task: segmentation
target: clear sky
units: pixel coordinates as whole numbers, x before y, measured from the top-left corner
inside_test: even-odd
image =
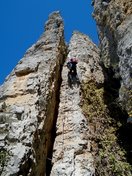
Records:
[[[48,18],[48,15],[54,11],[59,10],[64,20],[65,28],[65,38],[67,42],[68,42],[74,30],[78,30],[83,33],[87,34],[97,45],[98,39],[96,30],[96,26],[95,22],[92,17],[92,13],[91,0],[0,0],[0,84],[2,84],[5,78],[12,70],[23,56],[25,52],[31,45],[37,41],[44,30],[44,24]]]

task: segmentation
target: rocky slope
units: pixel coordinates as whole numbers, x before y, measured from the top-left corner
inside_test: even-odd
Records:
[[[120,84],[120,86],[116,85],[118,86],[114,89],[120,89],[118,90],[117,90],[119,94],[119,98],[118,100],[124,110],[126,110],[130,117],[132,117],[132,90],[131,92],[132,86],[132,39],[131,41],[132,35],[132,1],[130,0],[93,0],[92,3],[94,6],[94,13],[93,15],[96,20],[99,31],[100,42],[101,54],[101,59],[105,68],[106,69],[108,73],[113,74],[113,79],[116,81],[115,84]]]
[[[66,51],[65,45],[63,37],[63,22],[58,12],[54,12],[56,13],[50,15],[49,19],[46,23],[45,28],[45,32],[40,38],[37,43],[30,48],[26,53],[12,72],[8,77],[5,82],[0,88],[0,155],[1,161],[0,175],[4,176],[13,175],[43,175],[48,171],[47,158],[51,151],[52,145],[52,135],[57,115],[58,99],[59,86],[61,69],[65,57]]]

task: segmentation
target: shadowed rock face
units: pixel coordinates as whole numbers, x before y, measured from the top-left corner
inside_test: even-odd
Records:
[[[53,157],[52,161],[53,165],[51,173],[52,176],[58,175],[87,176],[94,175],[95,171],[94,164],[94,160],[93,156],[91,152],[91,144],[89,138],[89,126],[86,115],[84,115],[80,105],[81,103],[81,94],[82,94],[80,85],[83,83],[94,79],[96,83],[101,84],[104,82],[104,78],[101,67],[99,65],[99,50],[86,35],[84,35],[78,32],[75,32],[72,37],[69,46],[69,53],[67,59],[74,57],[78,59],[77,71],[80,82],[79,85],[77,77],[74,82],[68,85],[68,70],[65,63],[62,73],[62,83],[60,93],[60,99],[59,110],[56,128],[57,128],[56,137],[53,150]]]
[[[7,78],[4,84],[0,88],[0,152],[1,162],[0,175],[31,175],[35,176],[43,175],[46,171],[46,162],[48,154],[52,145],[52,132],[54,124],[56,120],[56,116],[57,96],[57,92],[59,91],[58,82],[60,82],[60,78],[61,68],[65,57],[66,49],[63,37],[63,22],[58,12],[55,12],[49,16],[49,20],[47,22],[45,26],[45,32],[40,38],[35,45],[32,46],[26,53],[12,72]]]
[[[132,90],[131,92],[132,86],[132,39],[131,41],[132,35],[132,4],[131,0],[108,0],[110,1],[104,0],[94,0],[93,3],[94,7],[94,11],[93,15],[96,20],[99,31],[101,54],[101,59],[105,68],[109,71],[111,70],[113,73],[113,77],[118,79],[120,83],[119,94],[119,100],[122,107],[122,108],[126,110],[130,117],[131,115],[132,117]]]

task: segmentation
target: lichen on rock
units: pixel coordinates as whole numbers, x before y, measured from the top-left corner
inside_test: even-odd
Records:
[[[127,161],[126,156],[126,150],[121,147],[123,146],[120,146],[121,138],[120,128],[124,125],[122,121],[120,120],[124,117],[122,113],[116,104],[112,104],[112,98],[109,92],[108,92],[104,89],[104,85],[98,85],[98,84],[95,79],[90,78],[92,79],[91,80],[87,80],[84,84],[83,82],[81,87],[82,93],[82,100],[81,104],[83,112],[85,115],[88,121],[89,127],[89,133],[88,135],[91,142],[91,153],[93,153],[94,159],[95,173],[100,176],[107,175],[131,175],[132,169],[131,164]],[[130,131],[129,131],[125,134],[128,135]],[[131,145],[127,143],[126,143],[126,145]]]

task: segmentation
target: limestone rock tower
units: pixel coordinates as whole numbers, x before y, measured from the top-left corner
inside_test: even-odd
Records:
[[[132,94],[131,90],[132,84],[131,78],[132,74],[132,57],[131,53],[132,43],[131,37],[132,33],[132,17],[131,0],[124,1],[114,0],[93,0],[94,11],[93,15],[97,23],[100,42],[99,48],[94,44],[89,37],[83,34],[78,31],[74,31],[68,45],[65,43],[63,19],[58,11],[50,14],[45,26],[45,31],[36,43],[27,50],[24,56],[6,79],[3,85],[0,86],[0,175],[3,176],[109,176],[120,176],[118,175],[128,176],[132,175],[132,157],[131,153],[132,149],[131,135],[132,129]],[[69,71],[67,67],[67,63],[70,58],[77,58],[78,62],[77,67],[77,75],[69,78]]]

